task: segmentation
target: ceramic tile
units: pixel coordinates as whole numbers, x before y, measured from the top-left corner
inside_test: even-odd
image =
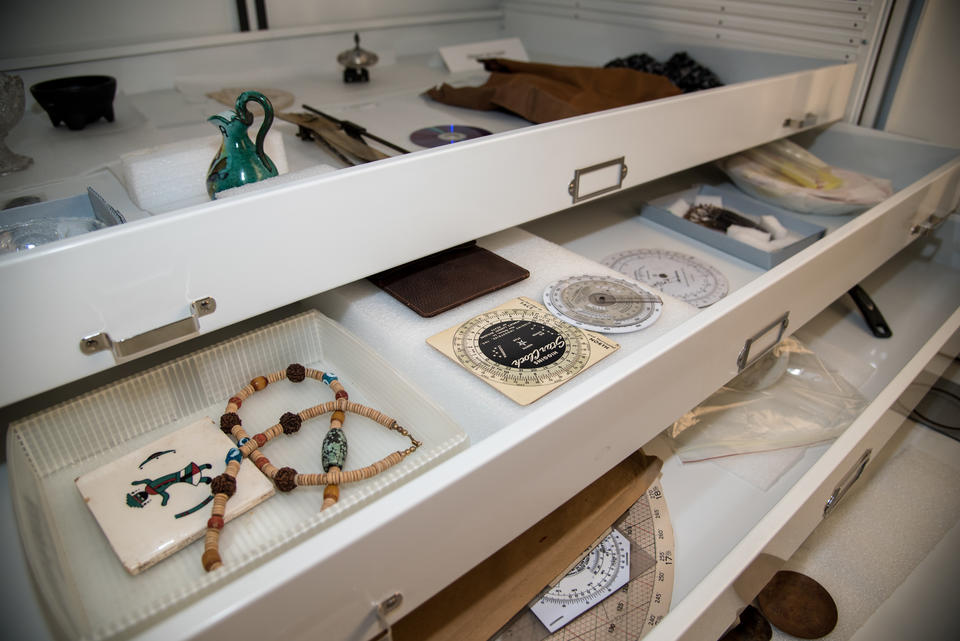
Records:
[[[132,574],[138,574],[203,535],[212,505],[211,480],[224,471],[226,452],[235,445],[209,418],[204,418],[82,476],[76,480],[77,487],[126,570]],[[225,520],[229,521],[272,495],[274,485],[245,458],[237,478],[237,491],[227,504]]]

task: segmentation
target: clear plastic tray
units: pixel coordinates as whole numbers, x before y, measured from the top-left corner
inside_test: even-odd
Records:
[[[385,361],[339,325],[317,312],[306,312],[115,383],[26,418],[12,425],[8,434],[8,465],[13,503],[28,564],[52,618],[68,638],[94,640],[117,636],[277,553],[381,495],[468,445],[465,432]],[[202,417],[218,419],[229,398],[254,376],[279,370],[294,362],[339,375],[352,400],[378,409],[407,427],[423,445],[398,465],[367,481],[342,486],[340,502],[321,512],[323,489],[310,487],[276,495],[234,520],[220,541],[226,567],[206,575],[201,566],[202,538],[137,576],[126,573],[74,485],[75,478]],[[333,398],[329,388],[310,380],[301,385],[275,385],[246,404],[241,411],[245,425],[272,425],[284,411],[298,411]],[[395,433],[351,414],[345,427],[350,431],[350,468],[363,466],[399,448]],[[326,428],[302,430],[293,438],[280,438],[270,444],[268,457],[303,471],[319,471],[319,451]]]

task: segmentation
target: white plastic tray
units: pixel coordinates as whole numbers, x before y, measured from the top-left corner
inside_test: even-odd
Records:
[[[121,634],[264,559],[342,517],[467,445],[465,432],[379,356],[337,324],[317,312],[306,312],[126,379],[12,424],[8,437],[8,459],[14,506],[27,559],[41,594],[60,628],[71,639],[101,639]],[[218,420],[227,400],[255,376],[282,369],[293,362],[337,374],[350,394],[350,400],[377,408],[409,429],[424,445],[398,465],[367,481],[342,486],[340,502],[321,513],[322,489],[307,487],[276,495],[230,523],[220,542],[225,568],[206,575],[201,566],[202,538],[136,577],[126,574],[74,485],[74,478],[205,415]],[[279,383],[254,397],[240,410],[245,426],[271,426],[284,411],[298,411],[333,398],[329,388],[309,379],[300,385]],[[409,441],[368,420],[351,414],[345,423],[350,437],[349,468],[359,467],[409,445]],[[293,438],[279,438],[264,451],[273,460],[305,472],[320,472],[320,447],[326,428],[312,420]]]

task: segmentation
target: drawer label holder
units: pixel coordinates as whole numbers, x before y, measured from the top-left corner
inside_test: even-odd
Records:
[[[627,169],[624,156],[615,159],[575,170],[574,175],[568,186],[568,191],[574,204],[595,197],[620,189],[627,174]]]

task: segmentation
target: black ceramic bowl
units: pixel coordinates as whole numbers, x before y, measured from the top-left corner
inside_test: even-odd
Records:
[[[116,90],[116,79],[109,76],[76,76],[50,80],[35,84],[30,89],[32,95],[48,114],[55,128],[63,121],[70,130],[82,130],[86,125],[103,117],[109,122],[114,121],[113,101]]]

